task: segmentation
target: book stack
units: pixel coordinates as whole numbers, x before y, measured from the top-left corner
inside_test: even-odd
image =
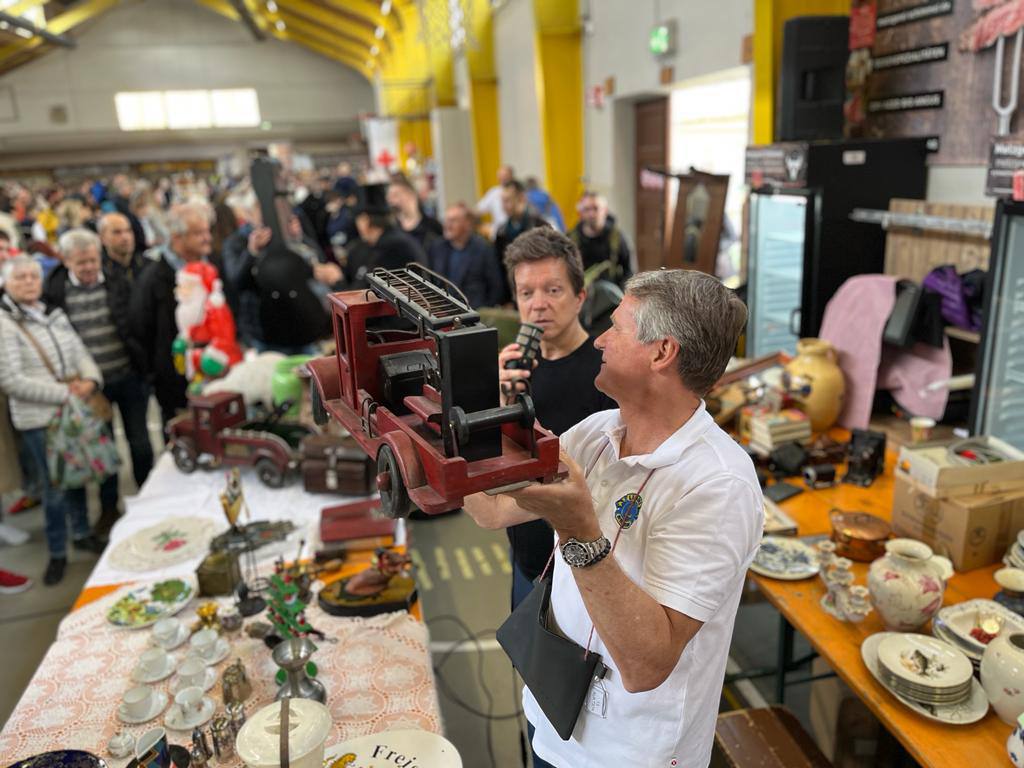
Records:
[[[758,453],[766,456],[782,444],[790,442],[809,443],[812,435],[810,422],[805,413],[797,409],[786,409],[775,413],[754,415],[751,419],[750,438],[750,446]]]

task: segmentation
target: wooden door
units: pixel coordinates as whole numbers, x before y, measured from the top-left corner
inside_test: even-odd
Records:
[[[655,269],[662,266],[665,241],[666,209],[665,176],[644,170],[648,168],[666,169],[668,165],[668,130],[669,124],[668,97],[662,97],[639,103],[635,106],[636,176],[636,245],[639,270]]]

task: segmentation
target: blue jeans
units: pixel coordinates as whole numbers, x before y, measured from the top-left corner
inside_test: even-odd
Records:
[[[513,571],[512,590],[511,601],[513,610],[528,596],[534,587],[534,583],[526,575],[512,556]]]
[[[137,374],[132,373],[114,380],[104,385],[103,393],[111,403],[116,405],[121,415],[132,461],[133,475],[137,486],[141,488],[153,467],[154,457],[147,424],[147,413],[150,394],[149,386]],[[117,486],[115,477],[113,505],[117,504]],[[108,508],[104,500],[104,509]]]
[[[80,540],[90,535],[90,530],[84,492],[73,496],[58,488],[49,481],[46,453],[46,428],[23,430],[21,436],[29,457],[39,475],[45,478],[43,488],[43,499],[45,522],[45,530],[49,553],[52,558],[66,558],[67,540],[67,518],[71,518],[73,539]]]
[[[45,483],[45,474],[41,474],[23,438],[18,441],[18,456],[22,477],[21,489],[24,495],[36,499],[41,499],[43,495],[43,490]]]

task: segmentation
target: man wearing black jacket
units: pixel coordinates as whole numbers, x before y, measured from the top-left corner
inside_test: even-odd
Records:
[[[132,293],[129,314],[131,334],[145,352],[145,368],[160,406],[164,424],[174,417],[177,411],[187,405],[186,391],[187,380],[175,370],[171,348],[178,331],[175,315],[177,301],[175,296],[176,274],[185,264],[208,259],[212,246],[209,211],[205,206],[198,204],[184,204],[172,207],[166,219],[170,236],[170,245],[163,249],[159,259],[148,264],[136,280]]]
[[[149,389],[142,375],[143,354],[130,333],[128,314],[131,290],[128,281],[107,265],[101,267],[100,238],[87,229],[72,229],[61,236],[59,245],[64,263],[53,270],[45,282],[43,298],[47,306],[62,308],[103,375],[103,394],[120,411],[132,461],[134,479],[140,488],[153,466],[153,453],[146,423]],[[101,484],[100,493],[102,513],[95,532],[100,538],[106,535],[118,516],[118,479],[114,474]]]
[[[503,277],[503,294],[500,302],[505,303],[511,300],[511,290],[504,267],[505,251],[514,240],[523,233],[537,227],[548,226],[546,222],[529,209],[525,186],[519,180],[513,179],[502,184],[501,197],[502,206],[507,218],[498,231],[495,240],[495,253],[500,271]]]

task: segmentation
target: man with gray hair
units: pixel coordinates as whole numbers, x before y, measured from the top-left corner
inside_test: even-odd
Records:
[[[145,370],[150,378],[165,424],[176,414],[177,410],[186,406],[186,380],[174,367],[171,346],[178,333],[175,317],[177,302],[175,295],[176,274],[185,264],[208,259],[213,244],[210,228],[211,212],[207,205],[191,203],[173,206],[168,213],[166,221],[170,237],[169,245],[162,248],[159,259],[147,265],[137,279],[132,293],[129,317],[133,337],[146,352]]]
[[[529,487],[492,497],[482,493],[466,498],[465,509],[482,526],[494,529],[543,517],[554,528],[554,569],[549,595],[553,623],[567,639],[598,654],[608,672],[578,693],[585,702],[569,739],[563,740],[550,721],[552,697],[560,692],[542,674],[533,679],[539,696],[524,687],[523,702],[535,753],[548,765],[618,764],[673,765],[683,768],[707,767],[711,757],[716,717],[734,621],[746,572],[760,544],[764,504],[753,466],[743,449],[714,423],[702,400],[724,371],[748,314],[742,302],[713,277],[691,270],[644,272],[630,279],[611,328],[594,341],[603,361],[594,384],[618,403],[619,409],[596,413],[560,436],[568,476],[564,481]],[[527,627],[538,627],[538,616],[519,613],[540,610],[540,601],[527,598],[516,611],[522,636],[509,638],[508,643],[540,641]]]
[[[67,230],[58,240],[63,264],[52,271],[44,285],[43,299],[47,306],[61,308],[102,373],[104,395],[120,411],[130,452],[135,482],[140,488],[153,466],[153,453],[146,422],[146,414],[150,392],[140,372],[144,354],[131,337],[128,320],[130,286],[125,277],[101,262],[101,238],[87,228]],[[118,478],[114,474],[100,485],[101,516],[95,528],[97,537],[104,538],[118,517]],[[82,488],[67,493],[85,493]]]

